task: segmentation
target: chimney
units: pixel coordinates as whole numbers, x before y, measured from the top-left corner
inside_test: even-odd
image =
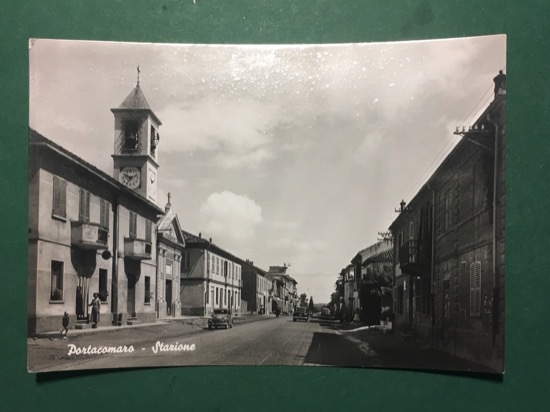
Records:
[[[200,231],[198,235],[199,239],[202,238],[202,234]]]

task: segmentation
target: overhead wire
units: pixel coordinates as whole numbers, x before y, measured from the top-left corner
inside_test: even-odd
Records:
[[[412,186],[410,191],[409,191],[404,199],[410,200],[414,195],[422,186],[424,184],[428,177],[432,175],[448,153],[454,139],[454,135],[450,135],[445,145],[438,153],[432,162],[431,162],[426,171],[414,186]],[[472,114],[476,115],[481,109],[485,107],[492,96],[490,92],[493,89],[491,86],[487,89],[461,122],[463,126]],[[502,69],[505,70],[506,66]]]

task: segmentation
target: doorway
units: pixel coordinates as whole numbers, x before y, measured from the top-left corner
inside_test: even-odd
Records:
[[[133,274],[127,274],[128,281],[127,294],[127,309],[128,317],[136,317],[136,300],[135,302],[136,294],[136,290],[137,276]]]
[[[167,279],[166,282],[165,292],[165,296],[166,306],[167,304],[166,312],[168,316],[172,316],[172,280]]]

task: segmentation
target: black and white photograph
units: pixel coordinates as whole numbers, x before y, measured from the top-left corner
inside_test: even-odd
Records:
[[[499,375],[504,373],[505,286],[506,35],[399,42],[279,45],[162,44],[39,39],[29,40],[29,113],[27,367],[33,373],[90,369],[235,365],[279,365],[406,369]]]

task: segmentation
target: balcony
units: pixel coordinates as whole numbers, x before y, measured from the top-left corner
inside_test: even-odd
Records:
[[[126,258],[133,260],[147,260],[152,258],[152,242],[143,239],[131,238],[124,238],[124,254]]]
[[[431,244],[419,242],[416,240],[409,240],[399,247],[399,261],[402,272],[409,275],[418,276],[430,276],[431,270]]]
[[[71,221],[71,244],[76,247],[82,249],[92,250],[107,249],[108,238],[109,230],[106,228],[96,223],[83,221]]]

